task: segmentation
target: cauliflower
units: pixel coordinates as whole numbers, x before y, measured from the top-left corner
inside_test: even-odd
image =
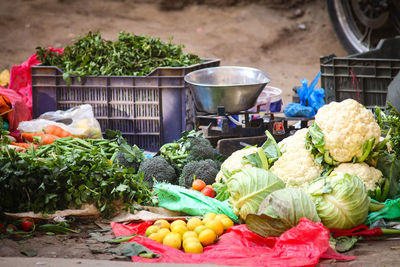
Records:
[[[338,172],[347,173],[353,175],[357,175],[364,183],[367,190],[370,191],[368,190],[374,191],[377,187],[382,181],[382,172],[379,170],[373,167],[371,167],[365,163],[343,163],[334,169],[332,173],[340,173]]]
[[[248,147],[250,148],[245,148],[234,152],[222,163],[221,168],[223,167],[227,169],[230,173],[236,170],[239,170],[246,167],[251,167],[250,163],[243,164],[242,161],[243,161],[243,157],[254,153],[257,152],[258,147]],[[225,177],[222,171],[220,170],[217,175],[216,177],[216,181],[220,181],[221,179],[225,179]]]
[[[296,133],[284,139],[278,143],[278,147],[279,147],[281,152],[283,153],[287,151],[288,147],[292,148],[296,146],[300,146],[300,147],[304,145],[304,141],[306,137],[308,130],[307,128],[303,128],[303,129],[296,131]]]
[[[314,157],[305,146],[305,139],[307,132],[306,128],[296,132],[293,136],[288,137],[279,143],[280,148],[284,143],[284,149],[285,151],[279,159],[273,165],[270,170],[272,173],[285,182],[287,187],[291,187],[306,188],[310,182],[317,178],[321,175],[323,169],[322,166],[315,162]]]
[[[378,142],[381,135],[381,130],[378,124],[376,123],[372,112],[367,109],[353,99],[347,99],[339,103],[337,102],[333,102],[320,108],[315,117],[315,122],[323,133],[325,142],[324,149],[328,151],[334,160],[340,162],[349,162],[355,157],[360,158],[363,154],[363,147],[364,143],[375,137],[375,146]]]

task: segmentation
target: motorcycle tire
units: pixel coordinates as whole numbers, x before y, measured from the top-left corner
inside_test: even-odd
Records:
[[[338,37],[344,48],[351,54],[365,52],[375,48],[381,39],[392,38],[400,34],[400,1],[396,0],[377,1],[369,0],[327,0],[326,4],[329,16]]]

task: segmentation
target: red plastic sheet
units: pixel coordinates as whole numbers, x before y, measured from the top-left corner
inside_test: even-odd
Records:
[[[12,110],[8,115],[9,124],[9,128],[10,132],[14,132],[17,128],[20,122],[23,121],[28,121],[32,119],[32,115],[31,112],[27,106],[24,98],[21,96],[15,91],[11,89],[3,88],[5,87],[0,86],[0,95],[3,96],[7,97],[10,102],[11,102]]]
[[[379,228],[369,228],[369,227],[365,225],[361,225],[359,226],[348,230],[338,229],[331,229],[329,230],[333,233],[333,237],[336,238],[342,236],[361,236],[366,237],[381,236],[383,235],[383,231]]]
[[[10,74],[10,83],[8,88],[12,89],[18,93],[23,99],[31,113],[32,113],[32,91],[31,70],[31,66],[37,65],[42,62],[37,59],[36,53],[26,61],[20,65],[16,65],[12,67]],[[49,47],[50,51],[61,53],[63,52],[63,49],[56,49]]]
[[[225,265],[262,266],[314,266],[318,263],[320,258],[328,258],[340,260],[350,260],[356,258],[340,255],[329,247],[329,230],[320,223],[314,223],[303,217],[295,228],[294,227],[277,238],[268,237],[264,238],[248,230],[246,225],[238,225],[230,228],[226,233],[222,235],[217,243],[213,245],[205,247],[203,254],[190,254],[158,243],[152,240],[142,236],[135,236],[129,241],[140,243],[155,253],[163,255],[159,258],[151,259],[142,258],[137,256],[132,257],[132,261],[137,262],[148,262],[152,263],[156,262],[171,263],[209,263]],[[150,222],[146,222],[141,224],[124,225],[112,222],[111,226],[116,236],[123,236],[135,234],[143,234]]]

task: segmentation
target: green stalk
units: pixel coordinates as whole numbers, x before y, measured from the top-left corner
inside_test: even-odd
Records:
[[[37,157],[39,157],[45,153],[49,151],[52,146],[51,145],[47,145],[44,149],[42,149],[38,152],[36,154]]]
[[[134,235],[123,237],[116,239],[108,241],[108,243],[120,243],[129,241],[131,239],[135,236],[137,235],[135,233]]]
[[[375,198],[378,202],[381,198],[381,188],[379,187],[376,189]]]
[[[378,211],[386,207],[387,206],[381,203],[370,202],[369,208],[369,212],[373,212]]]
[[[92,149],[95,147],[84,140],[79,138],[74,139],[83,146],[89,148],[87,149]]]
[[[390,181],[387,179],[386,178],[384,184],[383,188],[383,192],[381,197],[381,201],[385,200],[389,192],[390,186]]]
[[[187,157],[187,154],[185,154],[183,155],[172,156],[170,157],[172,161],[173,160],[183,159]]]
[[[260,159],[262,164],[262,168],[266,170],[270,169],[269,168],[268,160],[262,148],[261,147],[257,149],[257,153]]]
[[[51,232],[67,233],[68,232],[79,233],[78,231],[74,230],[64,227],[63,227],[59,225],[49,224],[45,224],[37,227],[38,230],[50,231]]]
[[[375,142],[375,138],[373,137],[365,143],[364,142],[363,149],[363,154],[360,158],[356,159],[356,162],[364,162],[366,158],[367,158],[371,151]]]
[[[382,228],[381,229],[384,235],[400,235],[400,230],[396,229],[392,229]]]

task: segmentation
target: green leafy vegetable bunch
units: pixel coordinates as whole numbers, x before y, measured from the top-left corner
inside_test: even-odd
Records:
[[[75,43],[65,48],[63,53],[53,52],[46,48],[40,47],[36,48],[37,57],[45,65],[58,67],[64,71],[64,79],[69,80],[71,75],[82,76],[94,75],[134,76],[145,76],[158,67],[178,67],[187,66],[199,63],[201,61],[198,56],[191,54],[185,54],[182,50],[183,46],[161,41],[159,38],[154,38],[142,35],[134,35],[124,32],[119,33],[118,40],[114,42],[102,39],[100,32],[90,32],[85,36],[81,37],[75,41]]]
[[[49,213],[68,208],[78,208],[84,203],[95,204],[105,216],[110,216],[117,208],[114,203],[121,200],[129,206],[135,203],[145,204],[150,202],[151,193],[148,187],[143,184],[143,176],[131,168],[125,169],[110,160],[101,148],[95,146],[84,149],[66,147],[62,143],[64,139],[58,139],[50,146],[43,146],[37,150],[31,149],[21,153],[4,147],[0,151],[0,211],[17,212],[31,211]]]

